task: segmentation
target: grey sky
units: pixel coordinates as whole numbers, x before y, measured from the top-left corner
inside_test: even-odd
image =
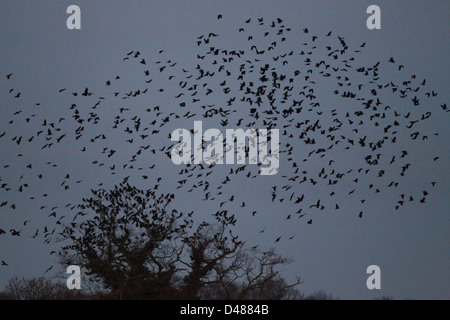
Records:
[[[107,188],[131,174],[131,181],[141,187],[156,177],[163,177],[162,191],[175,192],[177,209],[196,212],[207,217],[218,210],[220,201],[202,201],[202,193],[176,192],[178,173],[182,167],[177,167],[161,152],[140,157],[135,166],[144,170],[119,170],[112,176],[108,166],[125,164],[141,145],[149,144],[160,148],[171,143],[166,135],[179,126],[191,130],[195,117],[168,124],[161,132],[135,144],[124,143],[123,134],[111,129],[115,110],[122,107],[131,109],[127,114],[130,118],[138,113],[147,124],[152,118],[142,110],[159,106],[166,112],[200,112],[187,106],[181,111],[174,96],[179,93],[178,82],[167,78],[174,74],[180,82],[183,76],[182,68],[193,71],[209,45],[197,47],[197,36],[213,32],[219,35],[210,45],[230,49],[249,48],[246,37],[238,32],[239,27],[245,27],[247,34],[262,34],[256,20],[262,16],[267,26],[279,17],[291,29],[283,48],[297,52],[283,70],[303,68],[303,56],[298,55],[304,42],[311,42],[311,35],[319,35],[317,47],[327,46],[325,35],[331,30],[334,41],[339,34],[354,51],[366,41],[362,53],[356,56],[354,66],[371,66],[381,60],[381,78],[398,82],[413,74],[419,79],[427,78],[425,92],[433,90],[439,94],[435,99],[424,100],[419,111],[410,103],[382,95],[384,103],[403,113],[432,111],[433,116],[419,128],[430,135],[430,143],[409,143],[386,146],[381,152],[391,155],[408,149],[412,169],[402,181],[402,191],[419,196],[423,190],[431,191],[425,204],[412,203],[396,211],[393,205],[398,199],[397,192],[382,186],[382,195],[376,197],[366,189],[360,188],[356,199],[343,192],[327,204],[327,210],[299,219],[286,220],[286,215],[299,209],[291,203],[271,201],[271,187],[286,185],[282,176],[292,174],[291,164],[282,159],[278,175],[261,177],[255,180],[237,178],[222,191],[227,195],[236,194],[240,202],[246,201],[246,208],[236,207],[237,229],[245,241],[265,247],[274,246],[282,254],[295,260],[283,270],[289,280],[298,274],[304,282],[301,289],[308,293],[321,289],[340,298],[371,298],[385,296],[399,298],[450,299],[448,184],[449,175],[448,120],[440,105],[448,102],[449,16],[449,1],[319,1],[126,1],[1,1],[0,6],[0,134],[8,132],[0,141],[0,178],[12,186],[11,192],[0,189],[0,200],[18,204],[16,210],[6,207],[0,208],[0,229],[23,229],[21,238],[0,234],[0,259],[8,261],[9,267],[0,267],[0,288],[11,276],[40,276],[56,259],[48,254],[56,245],[44,245],[42,237],[29,239],[37,228],[53,227],[55,220],[48,217],[53,206],[58,206],[58,217],[71,214],[65,207],[67,203],[76,204],[102,181]],[[42,150],[43,143],[23,143],[19,146],[11,140],[14,136],[32,137],[40,128],[45,118],[62,129],[55,136],[70,132],[63,142],[52,148]],[[122,60],[128,51],[141,51],[151,73],[151,94],[131,100],[114,100],[112,92],[144,89],[145,76],[141,64]],[[76,102],[83,116],[89,117],[90,107],[97,102],[99,96],[103,96],[98,112],[104,122],[99,126],[87,124],[82,140],[72,139],[78,125],[72,119],[71,104]],[[316,88],[322,109],[345,108],[347,101],[332,96],[333,82],[317,80]],[[359,168],[363,163],[360,153],[334,151],[325,160],[335,159],[346,168]],[[380,265],[382,274],[382,289],[370,291],[366,287],[366,268],[373,264]],[[373,3],[381,7],[381,30],[368,30],[366,8]],[[81,30],[68,30],[66,9],[72,3],[81,7]],[[319,172],[326,162],[302,162],[309,150],[297,147],[299,169]],[[316,194],[328,196],[330,188],[316,189],[304,184],[295,186],[297,192],[313,199]],[[224,165],[214,167],[211,184],[219,184],[231,168]],[[204,98],[205,102],[225,106],[224,94],[215,94]],[[87,86],[95,96],[81,100],[72,96],[71,92],[82,92]],[[169,60],[178,64],[164,73],[159,72],[157,61],[165,63]],[[104,147],[116,149],[118,153],[110,160],[101,153]],[[403,76],[388,61],[391,56],[404,67]],[[230,127],[241,117],[250,122],[246,110],[231,118]],[[90,145],[89,139],[103,133],[109,137]],[[217,120],[204,120],[204,127],[220,127]],[[70,189],[65,191],[60,186],[68,172]],[[16,191],[25,180],[30,187],[21,193]],[[361,128],[370,137],[376,133],[370,126]],[[386,181],[398,179],[399,171],[386,173],[393,176]],[[377,179],[367,177],[362,179],[366,185]],[[348,192],[352,187],[351,181],[341,188]],[[263,46],[264,38],[259,36],[255,44]],[[359,79],[354,72],[348,75],[356,83]],[[157,163],[157,172],[145,168]],[[91,163],[96,160],[106,163],[101,167]],[[316,51],[326,59],[326,49]],[[357,218],[360,210],[366,211],[362,219]],[[340,211],[334,210],[334,202],[339,202]],[[274,240],[281,235],[283,240],[274,245]],[[429,186],[431,181],[438,181],[434,189]],[[86,153],[79,152],[83,146],[89,147]],[[435,155],[441,158],[435,162],[429,160]],[[111,80],[111,87],[106,87],[105,80]],[[16,99],[13,95],[20,91],[22,96]],[[141,175],[149,175],[149,180],[142,180]],[[368,199],[363,207],[358,200]],[[253,210],[259,211],[255,217],[250,216]],[[303,28],[309,28],[309,34],[303,34]],[[25,117],[36,115],[27,123]],[[311,201],[303,206],[307,212]],[[244,24],[251,17],[253,24]],[[22,226],[22,222],[29,219],[27,226]],[[274,60],[266,62],[275,67]],[[306,223],[312,217],[313,224]]]

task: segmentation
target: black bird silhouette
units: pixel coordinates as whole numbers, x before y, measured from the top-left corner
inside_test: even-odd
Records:
[[[14,229],[11,229],[10,232],[12,236],[21,236],[21,230],[18,231]]]
[[[52,270],[53,268],[53,266],[50,266],[49,268],[45,270],[44,274],[45,274]]]

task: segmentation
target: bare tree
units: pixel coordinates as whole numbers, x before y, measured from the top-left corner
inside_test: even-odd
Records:
[[[91,279],[101,284],[109,294],[106,298],[125,299],[196,299],[205,298],[206,288],[219,287],[227,298],[242,299],[253,297],[250,293],[256,290],[265,291],[269,282],[281,280],[276,268],[291,261],[277,255],[273,249],[265,252],[249,249],[232,233],[231,228],[236,222],[235,217],[226,211],[217,212],[213,223],[203,222],[197,225],[193,222],[193,212],[185,214],[176,210],[169,210],[169,206],[174,198],[174,194],[164,194],[158,195],[154,189],[142,190],[124,183],[109,191],[103,190],[92,191],[94,196],[85,200],[78,206],[81,210],[76,219],[64,227],[60,235],[62,241],[69,242],[58,252],[63,265],[73,264],[79,265]],[[300,283],[299,279],[295,284],[290,286],[284,285],[285,289]]]
[[[65,284],[51,281],[42,277],[38,278],[32,278],[30,279],[14,277],[8,281],[7,285],[6,285],[4,294],[6,298],[17,300],[62,300],[81,299],[85,298],[84,294],[79,291],[72,291],[67,288]]]
[[[329,294],[322,290],[320,290],[308,295],[306,295],[302,294],[299,298],[301,300],[334,300],[333,296],[330,294]]]

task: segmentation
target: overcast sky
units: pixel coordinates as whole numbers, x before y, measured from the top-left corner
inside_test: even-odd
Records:
[[[0,202],[9,202],[0,209],[0,228],[8,233],[0,236],[0,256],[9,266],[0,266],[0,288],[13,276],[38,277],[52,264],[56,267],[45,276],[53,277],[60,268],[50,251],[58,247],[57,243],[43,244],[44,237],[31,238],[36,230],[54,229],[56,220],[48,215],[54,211],[70,220],[72,212],[65,206],[77,204],[102,182],[105,189],[119,183],[128,175],[132,184],[143,187],[162,177],[161,191],[176,193],[175,208],[186,212],[194,210],[199,218],[210,216],[219,209],[220,202],[234,194],[238,200],[228,209],[236,214],[238,221],[236,228],[244,241],[266,248],[275,247],[279,253],[295,261],[283,268],[283,275],[292,280],[297,274],[304,282],[299,289],[309,294],[319,289],[343,299],[369,299],[385,296],[402,299],[450,299],[448,194],[449,164],[448,118],[441,105],[448,104],[449,17],[450,5],[448,1],[247,1],[197,1],[1,1],[0,6],[0,136],[0,184],[6,183],[11,190],[0,189]],[[201,59],[211,48],[246,51],[242,59],[237,58],[227,66],[234,73],[226,84],[237,97],[240,82],[236,79],[241,63],[251,59],[259,67],[267,63],[278,72],[288,74],[299,68],[303,77],[307,75],[304,50],[314,62],[334,60],[328,55],[327,46],[339,47],[339,37],[344,38],[351,51],[347,76],[352,83],[348,90],[356,90],[358,82],[370,89],[370,82],[355,71],[357,67],[380,65],[380,85],[392,81],[399,84],[415,75],[417,83],[426,82],[421,88],[421,105],[415,108],[410,96],[403,100],[388,90],[379,89],[383,107],[390,106],[387,117],[395,112],[420,116],[430,111],[433,115],[417,127],[422,136],[428,134],[429,140],[412,141],[405,127],[398,128],[399,143],[386,145],[381,151],[386,162],[406,149],[411,168],[404,177],[400,177],[401,165],[378,168],[367,175],[349,175],[359,183],[348,181],[337,187],[294,183],[292,190],[308,199],[303,205],[304,219],[294,216],[300,207],[287,200],[292,192],[280,192],[293,174],[292,162],[287,154],[281,154],[279,174],[250,179],[235,176],[215,200],[203,201],[205,194],[176,189],[180,171],[163,152],[145,153],[127,168],[122,168],[142,146],[151,145],[151,149],[171,145],[168,135],[175,128],[193,129],[193,120],[204,120],[204,128],[237,128],[237,120],[243,117],[242,126],[252,121],[247,104],[236,99],[228,126],[222,127],[218,118],[202,119],[202,104],[225,108],[230,97],[223,94],[220,75],[199,81],[198,103],[178,86],[191,73],[188,86],[195,82],[197,65],[213,70],[211,55]],[[308,108],[306,97],[303,113],[294,114],[294,124],[308,118],[331,126],[333,108],[341,116],[362,105],[334,94],[333,90],[344,90],[330,67],[331,77],[327,78],[312,74],[313,86],[324,117],[314,111],[304,116]],[[335,148],[322,159],[318,156],[304,163],[312,147],[296,142],[292,155],[301,170],[308,170],[308,180],[334,159],[336,170],[367,168],[362,151],[357,148]],[[132,116],[140,117],[145,128],[154,118],[157,105],[164,115],[194,113],[194,117],[175,120],[142,140],[137,133],[132,144],[125,141],[133,137],[122,130],[112,130],[114,117],[120,114],[126,121],[123,128],[133,125]],[[286,58],[287,66],[273,59],[270,52],[257,56],[247,36],[254,36],[253,43],[259,50],[277,40],[276,54],[295,52]],[[370,30],[366,27],[367,7],[375,3],[381,7],[381,30]],[[381,267],[382,290],[368,290],[366,268],[374,264]],[[81,30],[68,30],[66,9],[71,3],[81,7]],[[371,141],[384,137],[367,118],[357,133]],[[213,188],[221,183],[234,166],[214,166],[209,182]],[[81,116],[87,118],[82,138],[77,140],[75,132],[80,125],[73,118],[72,104],[76,104]],[[395,209],[400,194],[413,195],[415,200]],[[132,99],[121,99],[127,92],[147,89],[148,93]],[[52,130],[54,146],[43,149],[48,128]],[[303,82],[295,82],[292,99],[299,100]],[[198,36],[215,33],[208,44],[197,45]],[[326,210],[309,210],[319,197]],[[210,95],[202,94],[200,82],[215,91]],[[274,185],[280,191],[277,201],[272,201],[271,191]],[[398,190],[380,182],[401,181]],[[371,175],[380,169],[387,171],[381,180]],[[328,148],[329,140],[317,138],[319,147]],[[288,123],[289,118],[277,123],[280,134]],[[368,186],[376,184],[382,192],[376,196]],[[140,51],[138,60],[126,55],[131,51]],[[345,126],[340,134],[351,136],[350,126]],[[21,237],[11,235],[9,229],[21,230]],[[280,136],[281,150],[285,149],[286,137]],[[103,149],[117,151],[109,159]],[[419,203],[425,189],[428,193],[425,203]],[[81,97],[86,87],[93,97]],[[438,94],[428,99],[424,94],[432,92]],[[277,29],[284,29],[283,37],[275,33]],[[257,76],[249,76],[248,81],[258,81]],[[337,193],[336,199],[329,196],[332,190]],[[94,124],[96,115],[100,117],[99,124]],[[271,109],[265,101],[261,108]],[[355,197],[347,193],[356,189]],[[54,128],[43,125],[54,122]],[[255,129],[264,128],[258,122]],[[181,91],[186,95],[175,98]],[[270,27],[273,20],[277,28]]]

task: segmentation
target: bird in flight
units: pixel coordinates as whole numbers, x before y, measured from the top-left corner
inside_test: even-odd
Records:
[[[44,273],[45,274],[52,270],[53,269],[53,265],[51,266],[47,269],[46,270]]]

